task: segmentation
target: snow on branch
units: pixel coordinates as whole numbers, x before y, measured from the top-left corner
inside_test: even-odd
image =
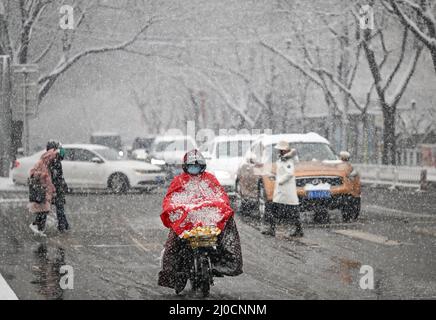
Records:
[[[147,23],[143,25],[137,33],[128,40],[117,45],[109,46],[104,46],[97,48],[91,48],[83,51],[76,54],[70,58],[63,56],[61,58],[57,65],[50,73],[39,78],[38,83],[41,86],[39,92],[39,102],[44,98],[48,91],[60,75],[66,71],[77,62],[81,59],[89,55],[104,53],[122,50],[133,44],[139,37],[142,34],[153,24],[151,18]]]
[[[429,35],[422,31],[415,21],[412,20],[399,6],[397,1],[393,0],[389,0],[391,6],[394,13],[400,18],[401,22],[411,30],[419,40],[420,39],[427,47],[435,49],[436,47],[436,38]],[[435,18],[433,14],[429,8],[427,8],[424,13],[421,8],[420,11],[426,22],[432,24],[433,29],[436,27]],[[409,1],[400,1],[406,3],[414,8],[416,7]]]

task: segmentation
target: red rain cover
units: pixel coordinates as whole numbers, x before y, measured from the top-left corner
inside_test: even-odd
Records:
[[[194,176],[184,173],[174,178],[168,190],[163,202],[163,210],[161,214],[161,220],[165,226],[172,229],[179,235],[198,226],[214,225],[223,230],[228,219],[234,215],[228,196],[216,178],[208,172],[205,172],[200,175]]]

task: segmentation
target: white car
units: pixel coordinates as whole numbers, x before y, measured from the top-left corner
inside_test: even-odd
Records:
[[[202,146],[200,150],[206,158],[207,164],[207,168],[206,170],[215,175],[215,176],[223,187],[229,192],[234,191],[237,170],[240,164],[243,160],[245,154],[251,147],[252,142],[258,138],[258,135],[244,135],[240,134],[238,135],[234,135],[218,136]]]
[[[163,167],[166,171],[168,180],[171,180],[174,176],[179,175],[182,171],[183,158],[186,153],[187,152],[197,148],[196,142],[191,136],[177,135],[164,135],[156,137],[156,138],[152,146],[151,156],[150,154],[151,163]]]
[[[62,163],[65,179],[70,189],[110,189],[116,193],[124,192],[131,188],[134,189],[146,189],[164,183],[165,178],[165,174],[162,169],[158,166],[143,162],[128,160],[121,160],[117,151],[113,149],[100,145],[84,144],[72,144],[63,146],[65,150],[65,156]],[[12,178],[15,184],[27,184],[27,180],[31,169],[45,151],[41,151],[31,156],[22,158],[16,160],[12,173]]]
[[[151,159],[152,164],[156,163],[160,165],[164,164],[175,165],[181,165],[183,161],[183,157],[185,154],[187,152],[197,148],[196,142],[193,138],[189,136],[179,135],[164,135],[156,137],[156,138],[152,146]]]

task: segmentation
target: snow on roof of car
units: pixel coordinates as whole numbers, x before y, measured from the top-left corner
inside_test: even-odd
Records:
[[[155,142],[166,141],[171,141],[184,140],[188,139],[189,140],[195,141],[191,136],[179,135],[161,135],[163,136],[158,136],[155,138]]]
[[[281,134],[269,135],[265,135],[260,138],[262,141],[264,145],[276,144],[280,141],[286,141],[292,143],[300,142],[307,143],[321,143],[330,144],[328,140],[316,133],[312,132],[304,134]]]
[[[104,149],[108,149],[108,147],[102,145],[92,144],[66,144],[62,146],[65,148],[75,148],[88,149],[99,150]]]
[[[238,134],[234,135],[223,135],[217,136],[212,140],[216,142],[231,141],[245,141],[243,140],[249,141],[253,141],[260,137],[258,136],[260,135],[242,134]]]
[[[120,134],[116,132],[95,132],[90,135],[92,136],[119,136]]]

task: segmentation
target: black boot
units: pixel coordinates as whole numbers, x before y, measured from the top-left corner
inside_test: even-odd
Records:
[[[266,230],[262,230],[261,233],[264,235],[266,235],[274,237],[275,235],[275,227],[272,225],[270,225]]]
[[[296,228],[294,232],[290,232],[289,235],[291,237],[303,237],[304,235],[304,234],[301,223],[299,222],[296,223]]]
[[[175,286],[174,288],[177,295],[181,293],[184,289],[186,286],[188,278],[186,274],[182,272],[177,272],[175,282]]]

